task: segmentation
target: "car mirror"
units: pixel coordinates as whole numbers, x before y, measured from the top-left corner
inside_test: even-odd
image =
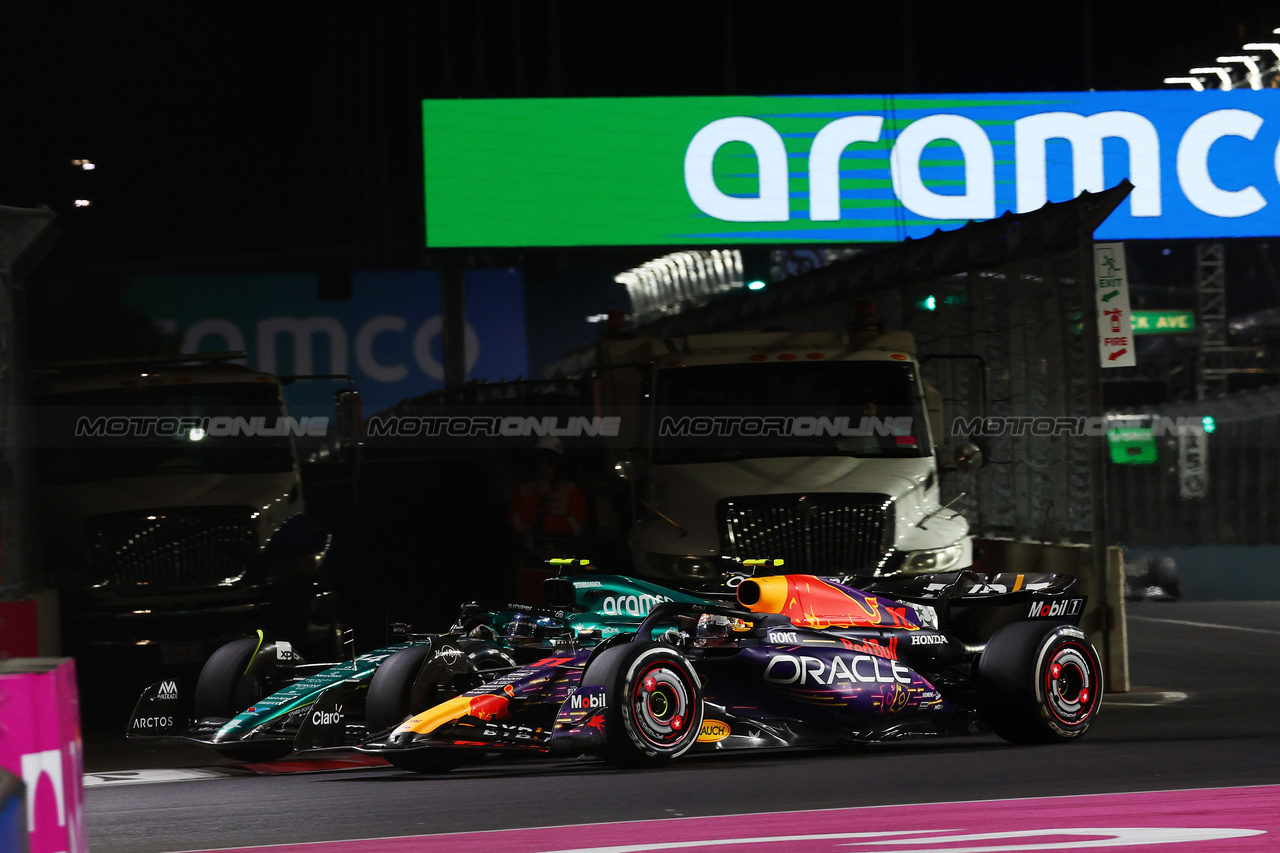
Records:
[[[963,472],[971,472],[976,471],[983,467],[986,462],[984,452],[980,446],[972,442],[967,442],[955,448],[953,460],[957,469]]]

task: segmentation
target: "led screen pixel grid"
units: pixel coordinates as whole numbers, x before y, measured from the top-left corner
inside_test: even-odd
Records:
[[[1258,237],[1280,235],[1280,90],[1172,91],[944,95],[452,100],[423,102],[427,246],[438,247],[784,244],[894,241],[1071,198],[1083,189],[1100,190],[1129,177],[1136,190],[1096,232],[1098,240]]]

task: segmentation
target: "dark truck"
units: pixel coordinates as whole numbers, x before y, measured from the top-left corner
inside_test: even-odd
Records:
[[[76,363],[37,372],[33,403],[43,564],[47,581],[59,591],[64,651],[82,660],[168,665],[199,664],[220,644],[264,628],[298,639],[304,650],[333,655],[339,646],[329,532],[309,514],[302,476],[306,460],[349,461],[354,441],[332,435],[355,435],[359,401],[348,380],[337,396],[338,430],[332,430],[330,417],[289,417],[282,379],[235,363],[243,354],[229,353],[164,361],[132,359]]]

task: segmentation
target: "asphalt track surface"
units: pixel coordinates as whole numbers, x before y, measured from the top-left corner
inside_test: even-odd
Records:
[[[890,743],[840,751],[732,754],[687,760],[661,770],[619,771],[593,760],[534,760],[485,765],[431,778],[388,768],[262,776],[223,776],[187,781],[92,786],[86,792],[87,828],[93,853],[202,850],[236,847],[704,816],[735,815],[734,826],[774,825],[786,811],[1280,784],[1280,602],[1131,604],[1128,621],[1133,694],[1109,696],[1095,725],[1083,740],[1069,745],[1020,747],[987,736]],[[168,766],[209,764],[198,752],[174,752]],[[125,769],[130,755],[112,754],[113,768],[96,761],[90,744],[87,764],[94,769]],[[455,839],[450,849],[484,849],[469,837]],[[1136,802],[1118,808],[1138,813],[1148,808]]]

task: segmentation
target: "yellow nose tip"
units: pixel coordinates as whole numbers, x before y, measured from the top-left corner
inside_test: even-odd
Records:
[[[468,714],[470,710],[470,697],[460,696],[448,700],[404,722],[395,730],[394,734],[402,734],[406,733],[425,734],[430,733],[445,724],[460,719]]]

